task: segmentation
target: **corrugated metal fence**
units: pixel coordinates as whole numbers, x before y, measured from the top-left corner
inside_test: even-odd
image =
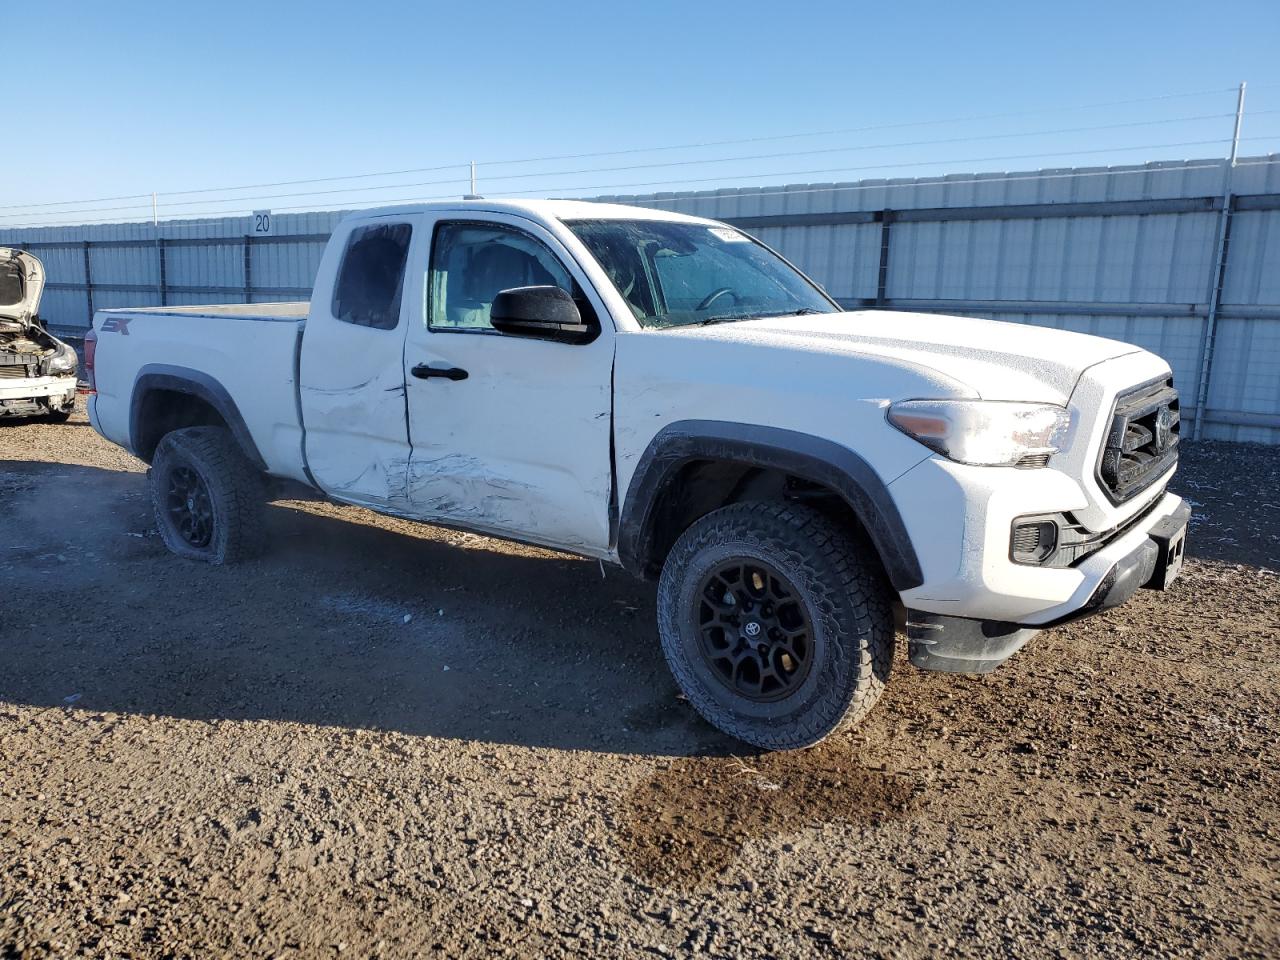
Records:
[[[602,198],[678,210],[733,222],[760,237],[802,267],[845,305],[976,315],[1083,331],[1133,342],[1163,355],[1174,369],[1188,415],[1204,390],[1204,437],[1280,443],[1280,157],[1246,158],[1233,170],[1215,160],[1153,163],[1140,166],[749,188]],[[70,333],[86,327],[94,309],[103,307],[308,298],[323,244],[343,212],[278,215],[273,237],[253,238],[249,217],[133,224],[0,231],[0,245],[27,246],[45,261],[50,282],[42,312],[51,324]]]

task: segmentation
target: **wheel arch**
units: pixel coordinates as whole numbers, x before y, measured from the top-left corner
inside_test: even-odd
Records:
[[[129,426],[130,451],[149,464],[157,446],[166,433],[189,426],[221,426],[227,428],[250,463],[259,470],[265,471],[267,467],[235,402],[224,386],[209,374],[194,369],[164,364],[147,364],[138,371],[131,396]]]
[[[687,420],[669,424],[654,437],[642,456],[631,479],[619,520],[618,553],[623,566],[635,575],[652,580],[660,570],[666,552],[688,523],[727,503],[758,497],[777,497],[786,494],[780,482],[793,478],[834,494],[867,533],[895,589],[903,591],[924,582],[919,561],[901,517],[884,481],[859,454],[830,440],[788,429],[722,421]]]

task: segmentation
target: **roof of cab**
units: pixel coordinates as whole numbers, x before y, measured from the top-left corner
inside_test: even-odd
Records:
[[[672,211],[647,207],[579,200],[527,199],[519,200],[482,198],[419,203],[369,209],[353,212],[346,219],[365,218],[428,212],[483,212],[513,214],[539,220],[553,219],[564,220],[587,219],[638,219],[709,223],[713,221]]]

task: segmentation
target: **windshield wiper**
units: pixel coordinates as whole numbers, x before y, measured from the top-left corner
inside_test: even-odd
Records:
[[[694,322],[695,327],[735,321],[783,317],[820,314],[824,312],[807,306],[796,310],[771,313],[754,313],[742,315],[730,315],[713,317]]]
[[[794,310],[774,313],[760,314],[756,316],[762,318],[768,318],[823,314],[829,311],[823,311],[808,307],[805,307]]]

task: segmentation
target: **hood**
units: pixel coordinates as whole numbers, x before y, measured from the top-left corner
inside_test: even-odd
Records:
[[[0,247],[0,319],[15,320],[25,326],[31,326],[37,314],[45,280],[44,267],[38,259],[25,251],[9,248]]]
[[[751,343],[776,349],[876,357],[926,368],[967,386],[981,399],[1036,401],[1065,405],[1083,372],[1091,366],[1142,349],[1131,344],[1074,332],[1017,323],[931,314],[868,310],[829,314],[736,321],[702,327],[669,328],[661,333]]]

